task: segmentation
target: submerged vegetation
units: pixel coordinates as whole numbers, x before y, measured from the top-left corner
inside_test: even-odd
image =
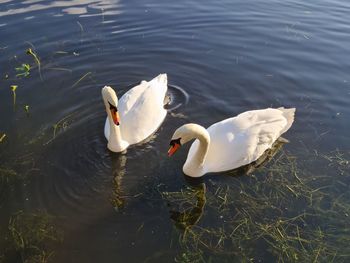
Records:
[[[48,262],[53,253],[50,249],[51,244],[62,241],[62,234],[53,226],[53,218],[43,212],[33,213],[25,213],[22,210],[10,218],[7,231],[5,238],[7,242],[7,247],[0,257],[3,262],[42,262],[40,263]]]
[[[92,74],[92,72],[88,72],[85,74],[78,80],[72,85],[72,88],[76,86],[84,79],[91,74]]]
[[[26,41],[25,43],[31,46],[25,50],[25,54],[31,57],[33,61],[31,62],[21,57],[21,60],[18,55],[14,55],[11,59],[15,60],[16,64],[12,71],[4,74],[4,80],[13,82],[8,84],[12,93],[12,101],[13,107],[16,112],[17,108],[16,105],[17,103],[17,92],[20,84],[22,86],[26,78],[33,77],[32,73],[34,69],[37,69],[41,81],[43,81],[42,66],[47,70],[66,71],[71,73],[74,71],[71,69],[65,68],[58,66],[57,68],[56,66],[52,67],[53,62],[51,60],[46,62],[47,63],[42,63],[39,57],[35,47],[32,43]],[[69,113],[61,119],[52,125],[53,129],[53,134],[51,135],[51,131],[45,132],[47,136],[46,137],[52,137],[45,143],[43,143],[44,145],[49,143],[56,138],[56,136],[59,132],[63,132],[68,128],[69,122],[71,121],[67,120],[77,112]],[[88,78],[95,82],[92,76],[93,74],[91,71],[84,74],[77,80],[71,85],[71,88],[79,86],[84,79]],[[30,111],[30,106],[25,103],[21,103],[21,109],[23,109],[26,115],[29,116]],[[76,56],[79,56],[79,53],[75,52],[60,51],[56,51],[52,54],[68,54]],[[4,133],[0,133],[0,143],[4,140],[7,135]],[[37,139],[33,139],[32,141],[37,141]],[[21,61],[19,65],[17,63],[19,61]]]
[[[328,155],[315,155],[312,160],[300,161],[295,157],[282,153],[265,167],[259,169],[249,176],[228,178],[235,184],[226,184],[209,180],[206,187],[202,185],[198,188],[187,188],[181,192],[163,193],[163,197],[170,203],[171,207],[177,206],[177,211],[170,210],[171,217],[174,221],[179,233],[178,240],[182,251],[176,258],[176,262],[230,262],[235,259],[239,262],[254,262],[263,259],[269,259],[273,262],[349,262],[350,258],[350,229],[349,225],[350,205],[348,201],[350,197],[349,186],[350,177],[349,170],[349,154],[336,151]],[[322,173],[313,174],[310,164],[315,163],[324,168]]]
[[[4,141],[6,137],[6,135],[4,132],[2,135],[1,133],[0,139],[0,143]]]
[[[29,64],[22,64],[21,67],[18,67],[14,69],[18,72],[16,75],[16,77],[26,77],[30,75],[30,71],[31,67]]]
[[[27,114],[29,114],[29,105],[24,105],[24,109]]]
[[[38,55],[30,48],[29,47],[26,51],[27,54],[33,57],[35,62],[38,67],[39,75],[41,80],[43,80],[42,78],[41,69],[41,65]]]
[[[49,140],[46,144],[50,143],[53,139],[54,140],[59,132],[59,131],[63,132],[67,129],[69,125],[72,121],[72,117],[76,114],[76,112],[72,112],[74,113],[69,114],[58,121],[52,126],[53,130],[52,139]]]
[[[12,183],[21,179],[23,178],[14,170],[9,168],[0,167],[0,187],[4,185],[7,186]]]
[[[10,87],[13,94],[13,105],[15,108],[16,102],[16,89],[19,87],[16,85],[11,85]]]

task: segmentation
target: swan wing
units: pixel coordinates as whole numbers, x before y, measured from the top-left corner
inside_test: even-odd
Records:
[[[118,104],[118,109],[120,116],[125,116],[134,105],[139,98],[147,88],[149,85],[147,81],[141,81],[140,84],[139,84],[128,91],[119,99]]]
[[[148,82],[144,81],[139,85],[134,88],[123,95],[118,104],[118,111],[120,111],[120,116],[121,122],[120,126],[122,135],[124,140],[131,144],[137,143],[147,138],[157,130],[165,118],[167,112],[164,108],[163,102],[167,89],[167,74],[160,74],[160,75]]]

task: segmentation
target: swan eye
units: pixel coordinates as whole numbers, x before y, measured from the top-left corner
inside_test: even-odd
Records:
[[[116,107],[110,103],[108,102],[110,106],[110,111],[113,121],[115,124],[116,125],[118,126],[120,123],[120,119],[119,114],[117,108],[118,107]]]
[[[117,107],[116,107],[109,102],[108,102],[110,107],[110,111],[111,110],[119,111],[117,109]]]
[[[181,141],[180,143],[181,139],[182,138],[178,138],[178,139],[171,140],[169,145],[171,146],[175,146],[177,144],[181,146]]]

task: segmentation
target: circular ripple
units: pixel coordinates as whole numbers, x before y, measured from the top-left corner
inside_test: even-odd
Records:
[[[171,111],[177,109],[183,105],[185,105],[188,103],[189,99],[189,94],[183,89],[179,86],[175,85],[168,85],[168,94],[170,97],[170,103],[165,106],[166,109]]]
[[[159,168],[159,157],[158,142],[151,141],[131,147],[124,153],[112,153],[106,148],[107,142],[103,133],[103,128],[105,117],[104,111],[99,108],[100,104],[96,102],[92,108],[84,107],[75,116],[71,126],[64,132],[58,134],[57,138],[47,145],[40,161],[43,174],[36,183],[35,200],[48,210],[65,213],[69,210],[73,213],[83,213],[87,215],[92,215],[96,213],[96,209],[109,209],[116,204],[116,194],[125,199],[140,194],[144,182],[151,178]]]

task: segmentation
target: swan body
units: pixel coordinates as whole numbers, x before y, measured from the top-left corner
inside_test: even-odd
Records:
[[[104,129],[105,136],[108,141],[107,147],[114,152],[120,152],[125,150],[130,145],[138,143],[144,140],[153,134],[160,126],[166,116],[167,112],[164,108],[164,100],[167,89],[167,74],[161,74],[150,81],[143,81],[138,85],[134,87],[127,92],[118,100],[116,93],[111,87],[105,86],[102,90],[102,96],[106,108],[107,116]]]
[[[294,120],[295,108],[286,109],[282,108],[275,109],[271,108],[249,111],[242,113],[235,117],[229,118],[211,125],[208,129],[196,124],[186,124],[177,129],[173,135],[169,152],[170,156],[183,144],[193,139],[196,139],[191,146],[185,163],[183,167],[183,172],[187,175],[193,177],[200,177],[209,172],[219,172],[231,170],[248,164],[257,160],[267,149],[271,148],[272,144],[285,132],[290,128]]]

